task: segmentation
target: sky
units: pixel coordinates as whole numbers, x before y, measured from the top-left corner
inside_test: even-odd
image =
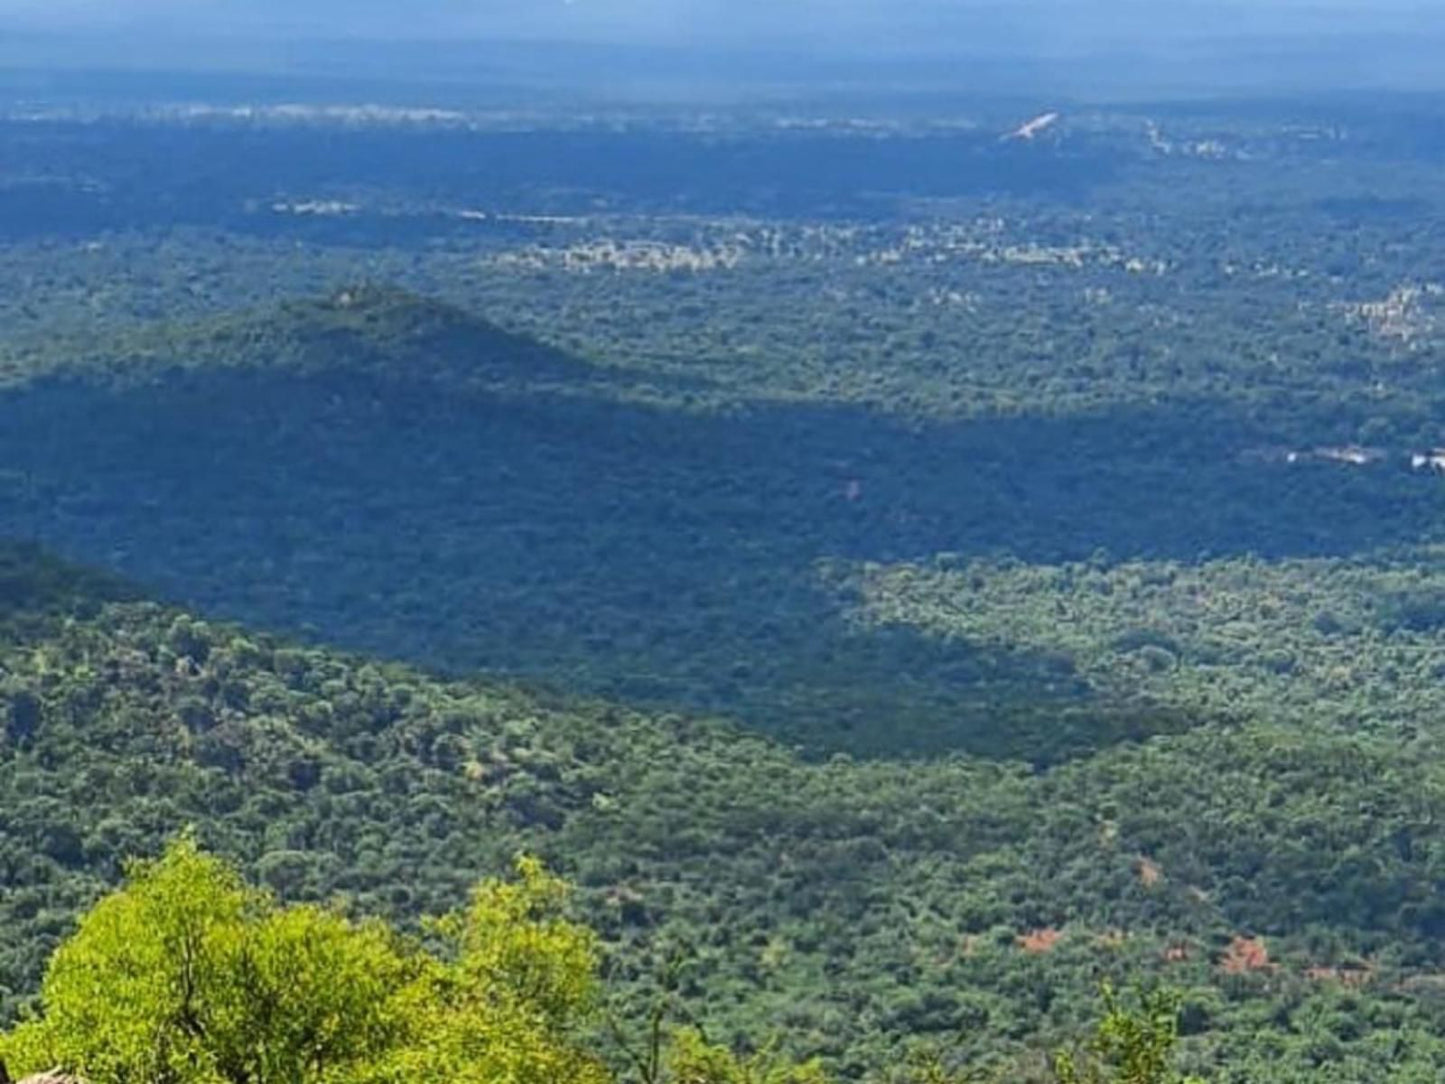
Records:
[[[98,60],[167,71],[174,57],[189,72],[236,63],[292,65],[298,53],[319,42],[359,42],[372,51],[373,72],[402,75],[397,42],[442,42],[450,52],[470,41],[595,43],[690,48],[702,59],[755,56],[788,77],[803,67],[786,58],[899,63],[927,59],[932,73],[976,59],[1040,70],[1086,89],[1133,82],[1161,89],[1265,87],[1300,88],[1380,87],[1445,89],[1445,0],[0,0],[0,65],[95,66]],[[50,36],[48,46],[16,44],[27,31]],[[426,47],[411,46],[409,63],[427,69]],[[645,60],[616,77],[647,76]],[[358,61],[351,59],[328,61],[335,70]]]
[[[627,41],[638,43],[813,41],[852,48],[949,43],[963,47],[973,35],[1055,31],[1083,41],[1149,42],[1234,33],[1303,34],[1376,27],[1403,28],[1445,20],[1445,0],[1037,0],[689,0],[0,0],[0,24],[35,30],[99,30],[122,27],[153,32],[283,34],[348,37],[518,37]]]

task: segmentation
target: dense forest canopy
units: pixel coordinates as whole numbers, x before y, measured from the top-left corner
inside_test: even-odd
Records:
[[[973,111],[837,120],[776,108],[676,119],[636,112],[549,121],[449,110],[280,106],[157,108],[138,116],[78,105],[11,110],[0,126],[0,569],[0,1018],[30,1035],[52,952],[85,936],[133,857],[156,859],[183,829],[266,894],[277,922],[387,923],[407,944],[526,852],[573,885],[567,920],[595,935],[598,1004],[576,1047],[628,1080],[640,1075],[600,1021],[643,1036],[658,1007],[702,1031],[691,1053],[732,1083],[815,1063],[831,1079],[888,1081],[907,1070],[1041,1081],[1105,1070],[1052,1055],[1087,1041],[1101,983],[1145,985],[1145,1001],[1107,1004],[1093,1053],[1178,1033],[1177,1071],[1224,1082],[1435,1080],[1445,1062],[1440,678],[1445,672],[1442,188],[1445,136],[1434,100],[1375,96],[1335,101],[1060,109],[983,101]]]
[[[417,1076],[507,1084],[608,1084],[618,1078],[601,1051],[596,1030],[597,957],[593,933],[562,914],[568,888],[531,857],[517,859],[514,881],[487,880],[476,886],[466,907],[427,922],[425,940],[408,936],[373,918],[356,920],[335,905],[279,904],[271,893],[247,885],[230,865],[204,853],[184,833],[153,861],[127,863],[126,883],[95,904],[47,964],[39,1009],[0,1039],[0,1080],[34,1069],[25,1080],[151,1080],[250,1084],[416,1080]],[[1138,993],[1133,1003],[1102,986],[1103,1015],[1088,1042],[1057,1053],[1054,1072],[1060,1084],[1190,1084],[1172,1066],[1179,1025],[1179,996],[1164,989]],[[650,1084],[829,1084],[820,1060],[792,1061],[770,1048],[743,1054],[709,1041],[701,1027],[670,1020],[664,1003],[634,1046],[614,1021],[614,1058]],[[961,1080],[934,1053],[900,1067],[909,1082],[940,1084]]]

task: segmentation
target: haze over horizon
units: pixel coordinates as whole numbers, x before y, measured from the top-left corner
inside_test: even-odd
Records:
[[[330,74],[435,75],[470,47],[511,43],[621,47],[702,55],[714,68],[747,61],[794,82],[808,79],[795,61],[843,60],[876,68],[912,58],[928,61],[932,86],[961,58],[1012,59],[1047,72],[1063,86],[1107,94],[1126,81],[1162,93],[1183,89],[1370,87],[1429,89],[1444,86],[1433,57],[1445,37],[1435,2],[1336,0],[1186,0],[1166,7],[1143,0],[902,0],[494,0],[420,0],[405,7],[379,0],[306,0],[299,4],[270,0],[0,0],[0,24],[13,30],[10,50],[0,40],[0,67],[120,67],[153,69],[266,68],[296,70],[314,62],[314,47],[329,44],[345,50],[326,54]],[[600,76],[637,84],[664,76],[645,61],[630,71],[587,70],[527,57],[524,50],[515,57],[553,79],[595,83]],[[1039,73],[1024,68],[999,73],[1004,82],[1038,80]],[[436,42],[435,66],[416,50]],[[44,45],[16,44],[26,34],[45,37]],[[494,59],[472,69],[496,70]]]
[[[308,0],[301,4],[269,0],[120,0],[0,0],[0,22],[26,31],[89,32],[121,29],[161,34],[226,34],[422,39],[434,36],[488,40],[522,37],[641,43],[699,44],[709,41],[764,44],[798,40],[870,50],[889,45],[955,47],[973,44],[960,34],[1043,30],[1050,26],[1084,41],[1144,44],[1152,40],[1247,35],[1293,36],[1377,30],[1393,31],[1428,30],[1438,22],[1438,5],[1412,0],[1263,0],[1196,0],[1164,6],[1140,0],[1026,0],[1020,4],[981,0],[795,0],[545,0],[419,0],[404,7],[379,0]]]

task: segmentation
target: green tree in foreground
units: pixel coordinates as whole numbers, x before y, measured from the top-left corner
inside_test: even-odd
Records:
[[[98,1084],[323,1084],[386,1084],[417,1079],[466,1080],[489,1084],[600,1084],[608,1078],[600,1062],[574,1041],[573,1031],[593,1002],[595,958],[591,933],[557,916],[564,887],[532,861],[520,861],[516,883],[484,882],[465,911],[434,924],[449,950],[436,955],[404,940],[380,922],[356,922],[323,907],[280,907],[269,895],[247,887],[231,868],[182,839],[156,861],[132,865],[126,885],[97,904],[48,964],[38,1014],[0,1039],[0,1058],[17,1076],[58,1067]]]
[[[1070,1052],[1060,1052],[1055,1058],[1055,1072],[1060,1084],[1203,1084],[1196,1079],[1184,1077],[1172,1068],[1172,1058],[1178,1035],[1179,1001],[1176,995],[1166,989],[1140,993],[1138,1008],[1131,1009],[1123,1004],[1111,986],[1106,983],[1101,990],[1105,1013],[1081,1058]]]
[[[827,1084],[827,1077],[816,1061],[797,1065],[776,1056],[769,1049],[744,1059],[724,1047],[708,1043],[699,1031],[684,1028],[674,1035],[667,1061],[669,1071],[668,1084]]]

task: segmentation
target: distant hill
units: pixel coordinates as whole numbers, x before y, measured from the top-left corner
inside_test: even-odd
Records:
[[[365,283],[339,289],[325,297],[183,323],[161,321],[90,344],[65,343],[62,349],[21,354],[0,369],[0,379],[14,387],[37,380],[98,382],[117,389],[171,379],[198,372],[275,372],[303,378],[346,377],[394,382],[435,381],[455,389],[490,390],[590,379],[586,364],[526,336],[512,334],[469,312],[392,287]]]

